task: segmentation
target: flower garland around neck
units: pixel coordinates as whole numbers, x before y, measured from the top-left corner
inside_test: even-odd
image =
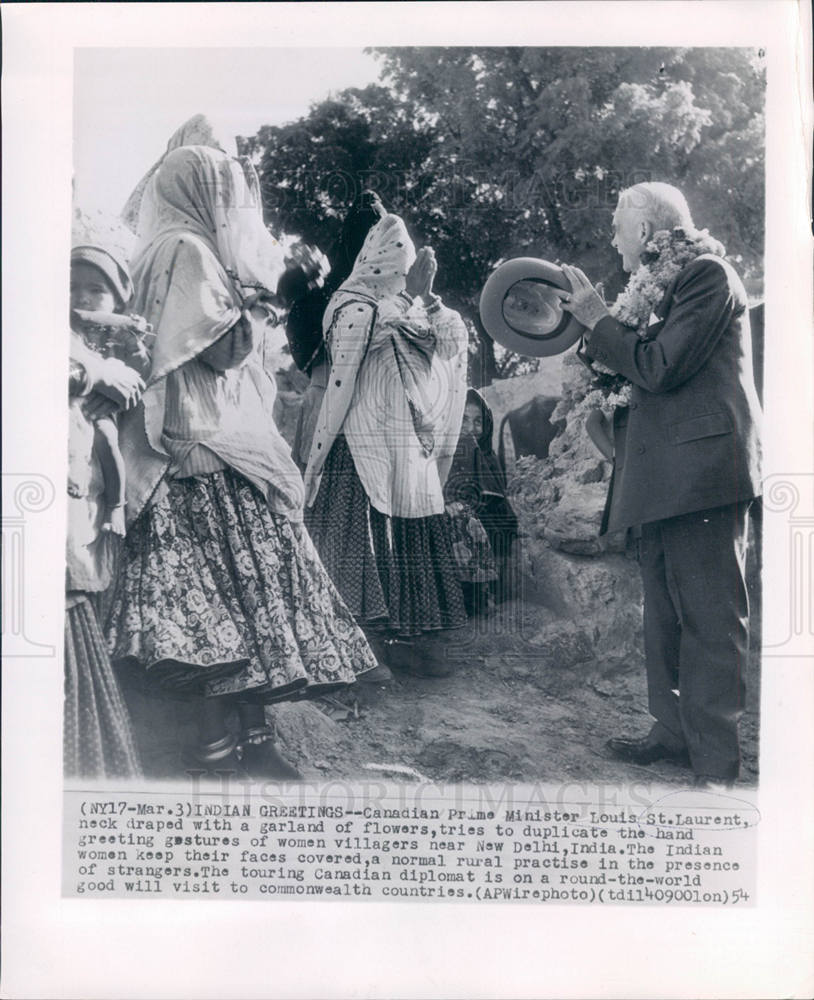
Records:
[[[611,315],[620,323],[636,329],[640,338],[645,341],[651,317],[670,283],[686,265],[702,254],[725,255],[725,248],[705,230],[697,231],[689,236],[681,226],[670,230],[657,231],[647,244],[641,256],[641,265],[631,276],[627,285],[610,310]],[[629,405],[632,383],[623,376],[594,361],[592,367],[596,373],[591,388],[584,401],[585,405],[601,408],[609,417],[615,408]]]

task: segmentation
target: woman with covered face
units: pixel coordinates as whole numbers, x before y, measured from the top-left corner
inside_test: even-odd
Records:
[[[121,440],[127,466],[128,535],[107,633],[115,659],[140,667],[148,679],[166,690],[200,697],[200,740],[195,765],[209,771],[246,771],[255,778],[295,778],[298,774],[277,753],[264,713],[264,704],[324,692],[349,683],[376,664],[364,638],[324,570],[302,524],[303,494],[302,478],[271,416],[276,382],[265,360],[264,324],[284,266],[280,249],[263,225],[255,188],[237,161],[211,146],[183,146],[168,153],[146,185],[139,212],[139,240],[133,263],[137,311],[147,318],[155,332],[152,368],[141,404],[121,422]],[[240,725],[236,733],[228,724],[234,708]]]
[[[456,445],[464,407],[467,333],[459,314],[445,308],[432,288],[437,267],[432,249],[424,248],[417,253],[400,217],[381,211],[382,217],[369,232],[349,276],[332,297],[322,322],[331,370],[312,440],[305,477],[308,526],[325,565],[357,620],[369,631],[385,637],[387,648],[378,650],[387,662],[429,675],[448,674],[449,666],[412,655],[410,640],[425,633],[462,625],[466,619],[461,590],[456,578],[444,508],[443,487]]]
[[[351,274],[357,257],[369,232],[385,213],[378,195],[371,191],[363,191],[349,209],[329,255],[330,271],[324,283],[314,287],[297,296],[287,316],[286,333],[293,360],[310,381],[303,398],[292,453],[295,461],[304,472],[307,465],[311,441],[330,373],[330,363],[326,353],[322,327],[322,320],[332,296]],[[300,277],[300,290],[304,282]]]

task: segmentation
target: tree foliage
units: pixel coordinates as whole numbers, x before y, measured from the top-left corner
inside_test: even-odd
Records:
[[[476,303],[485,278],[500,260],[524,254],[576,262],[614,295],[625,280],[609,241],[612,213],[620,189],[641,180],[666,180],[684,189],[697,221],[723,240],[753,290],[759,290],[762,272],[764,181],[763,65],[751,49],[566,48],[419,48],[373,49],[382,63],[381,83],[344,91],[312,107],[306,118],[283,126],[264,127],[245,146],[259,161],[267,218],[273,225],[313,241],[329,253],[344,211],[363,187],[376,188],[389,208],[403,215],[418,243],[431,243],[439,260],[438,288],[480,334],[476,382],[516,370],[519,359],[500,352],[497,362],[491,343],[479,329]]]

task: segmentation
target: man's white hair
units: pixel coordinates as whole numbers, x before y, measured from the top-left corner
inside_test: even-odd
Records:
[[[687,201],[681,191],[674,186],[661,182],[642,182],[620,192],[618,207],[631,209],[639,214],[642,219],[652,225],[653,231],[670,230],[676,227],[682,227],[688,235],[696,231]]]

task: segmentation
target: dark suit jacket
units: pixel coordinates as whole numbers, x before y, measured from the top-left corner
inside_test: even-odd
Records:
[[[610,317],[602,318],[586,339],[585,354],[627,377],[633,384],[631,404],[616,414],[614,470],[602,525],[602,533],[757,497],[760,492],[760,407],[755,389],[747,298],[742,282],[733,268],[720,258],[704,255],[687,265],[669,285],[655,313],[659,321],[649,327],[646,339]]]

